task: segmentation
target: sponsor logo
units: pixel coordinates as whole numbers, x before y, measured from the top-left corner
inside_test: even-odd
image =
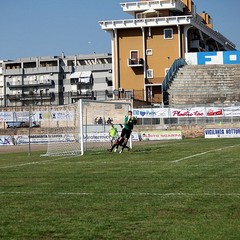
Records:
[[[223,110],[222,109],[216,110],[215,111],[211,109],[207,112],[207,116],[218,116],[223,115]]]

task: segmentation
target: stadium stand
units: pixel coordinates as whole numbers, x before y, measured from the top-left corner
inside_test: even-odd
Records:
[[[201,104],[222,103],[226,104],[229,103],[233,103],[240,100],[240,65],[221,65],[218,64],[214,65],[186,65],[179,69],[168,90],[169,97],[169,101],[170,105],[183,105]]]

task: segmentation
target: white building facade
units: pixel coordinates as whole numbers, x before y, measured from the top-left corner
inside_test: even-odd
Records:
[[[0,69],[0,86],[1,106],[17,106],[40,105],[60,105],[72,103],[82,98],[86,99],[107,100],[112,98],[112,58],[110,54],[94,54],[86,55],[66,56],[63,54],[59,56],[21,58],[16,60],[2,61]]]

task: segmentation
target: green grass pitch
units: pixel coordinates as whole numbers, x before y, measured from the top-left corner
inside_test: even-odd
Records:
[[[101,152],[89,152],[82,156],[74,157],[56,157],[46,158],[40,157],[40,152],[34,152],[30,157],[25,153],[16,153],[0,154],[0,239],[48,239],[122,239],[139,240],[154,239],[178,240],[185,239],[223,240],[240,239],[240,139],[207,139],[199,138],[165,142],[134,147],[130,152],[117,153]]]

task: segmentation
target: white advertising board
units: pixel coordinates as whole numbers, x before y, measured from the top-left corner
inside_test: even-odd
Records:
[[[216,129],[212,128],[214,129],[205,129],[205,138],[240,138],[240,128],[236,128],[222,129]]]
[[[141,132],[140,135],[141,139],[144,140],[167,140],[178,139],[182,139],[182,132],[177,130],[171,131],[172,130],[167,131],[159,130],[146,130],[148,131]]]
[[[75,140],[73,135],[71,134],[38,134],[36,135],[31,135],[30,139],[30,143],[33,144],[46,144],[49,142],[74,142]],[[8,136],[0,136],[0,145],[13,145],[29,144],[29,136],[27,135],[15,135],[14,137]],[[90,133],[86,135],[84,135],[85,140],[87,138],[88,143],[89,142],[110,142],[110,138],[108,133]],[[137,132],[133,132],[131,136],[132,137],[132,141],[139,141],[139,136]],[[14,144],[13,143],[14,140]]]
[[[0,146],[9,146],[14,145],[13,142],[13,140],[11,136],[0,136]]]
[[[87,137],[87,141],[90,142],[110,142],[110,140],[109,133],[99,133],[95,132],[97,133],[89,133],[83,137],[86,139]],[[139,137],[138,133],[134,132],[133,131],[131,135],[132,141],[139,141]]]

